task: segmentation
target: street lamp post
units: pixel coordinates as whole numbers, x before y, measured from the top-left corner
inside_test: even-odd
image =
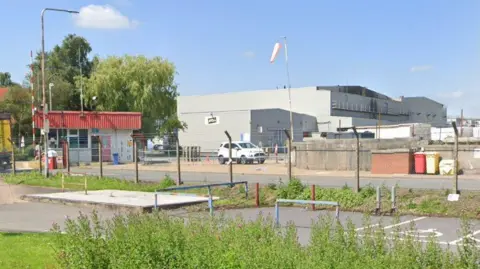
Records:
[[[44,8],[41,13],[41,51],[42,49],[41,56],[41,66],[42,86],[42,90],[43,98],[42,96],[43,114],[43,129],[46,130],[47,118],[48,110],[46,106],[45,79],[45,49],[44,26],[44,15],[46,11],[50,11],[63,12],[73,14],[77,14],[80,12],[70,10],[51,8]],[[44,144],[45,150],[44,148],[45,160],[45,177],[48,177],[49,174],[48,169],[48,135],[44,130]]]

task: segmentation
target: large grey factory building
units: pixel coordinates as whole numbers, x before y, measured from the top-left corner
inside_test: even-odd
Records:
[[[284,144],[286,138],[283,133],[283,129],[289,129],[289,106],[287,89],[264,90],[193,96],[179,96],[177,102],[177,112],[179,119],[187,124],[188,128],[178,134],[181,144],[187,146],[200,146],[203,151],[215,151],[223,141],[227,141],[225,129],[231,134],[233,140],[248,140],[255,144],[260,144],[265,147]],[[442,126],[446,124],[447,116],[446,107],[435,101],[425,97],[402,97],[394,99],[361,86],[318,86],[291,89],[291,104],[293,113],[294,131],[294,141],[302,141],[304,137],[313,132],[335,132],[338,127],[383,125],[405,123],[428,123],[434,126]]]

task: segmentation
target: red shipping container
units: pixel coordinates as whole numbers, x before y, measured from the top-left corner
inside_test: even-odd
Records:
[[[418,174],[425,174],[426,172],[426,154],[422,153],[416,153],[414,154],[415,166],[415,173]]]

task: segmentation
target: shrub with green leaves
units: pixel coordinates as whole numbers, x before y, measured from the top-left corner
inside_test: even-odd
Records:
[[[168,216],[161,213],[155,213],[148,215],[118,216],[108,221],[100,221],[95,213],[90,219],[83,214],[76,220],[66,220],[66,234],[61,233],[58,225],[54,228],[56,232],[55,249],[61,268],[172,268],[213,268],[260,268],[265,269],[292,268],[352,268],[478,268],[479,251],[472,242],[468,242],[455,252],[442,248],[432,238],[425,246],[410,236],[401,237],[397,235],[387,240],[383,228],[372,228],[368,219],[363,224],[366,228],[361,237],[356,233],[354,225],[350,222],[344,226],[329,216],[322,218],[313,225],[309,244],[303,245],[297,241],[296,227],[275,228],[271,219],[262,217],[250,223],[240,218],[234,219],[221,217],[209,218],[189,218],[187,222],[182,218]],[[465,234],[471,232],[471,226],[465,225]]]
[[[160,181],[159,185],[160,189],[162,189],[174,186],[176,185],[176,182],[168,175],[167,175]]]
[[[277,194],[278,198],[283,199],[298,199],[299,196],[305,191],[306,187],[301,181],[301,180],[297,178],[293,178],[289,180],[287,185],[286,185],[282,183],[277,190]]]
[[[361,189],[360,193],[356,193],[350,188],[348,186],[340,189],[334,188],[327,188],[315,187],[315,199],[323,201],[332,201],[339,202],[342,208],[354,208],[362,205],[374,199],[376,192],[375,188],[369,185]],[[278,198],[286,199],[311,200],[311,188],[306,187],[298,178],[294,178],[285,185],[283,184],[278,188],[277,193]]]

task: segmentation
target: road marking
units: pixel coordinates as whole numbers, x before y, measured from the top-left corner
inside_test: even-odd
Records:
[[[363,227],[362,227],[355,229],[355,231],[359,231],[364,230],[368,228],[371,228],[376,227],[380,225],[379,223],[371,225],[370,225]]]
[[[450,242],[450,244],[456,244],[461,241],[462,241],[466,238],[474,239],[474,240],[478,242],[475,238],[472,238],[476,235],[480,233],[480,230],[478,230],[474,232],[465,236],[461,237],[458,239]]]
[[[420,217],[406,221],[391,225],[383,227],[384,230],[387,229],[393,228],[394,227],[403,225],[408,224],[412,222],[415,222],[426,218],[428,217]],[[376,223],[378,224],[369,225],[364,227],[362,227],[355,229],[355,231],[359,231],[364,230],[368,228],[371,228],[376,227],[380,225],[380,223]]]
[[[421,229],[406,231],[397,232],[400,234],[402,234],[408,236],[414,236],[420,238],[427,238],[433,235],[436,237],[440,237],[443,236],[443,233],[437,231],[437,229],[431,228],[432,229],[423,230]],[[392,232],[390,233],[394,233],[396,232]]]
[[[421,239],[412,238],[410,239],[416,242],[424,243],[428,243],[432,242],[443,245],[452,245],[448,242],[444,241],[436,241],[434,240],[432,241]],[[384,236],[383,238],[387,240],[401,240],[399,241],[409,240],[406,238],[400,238],[402,237],[395,238],[391,236]],[[367,235],[358,235],[361,237],[365,237]]]
[[[428,218],[426,217],[420,217],[406,221],[391,225],[387,226],[386,226],[382,229],[391,229],[391,228],[407,224]]]

